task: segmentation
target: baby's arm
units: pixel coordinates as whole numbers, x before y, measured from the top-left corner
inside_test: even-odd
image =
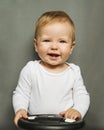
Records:
[[[76,119],[74,120],[78,119],[81,119],[81,115],[80,112],[74,109],[68,109],[68,110],[61,112],[60,111],[60,115],[64,116],[65,118]]]
[[[15,115],[14,122],[17,127],[18,125],[18,120],[21,118],[25,118],[26,120],[27,116],[27,112],[23,109],[21,109],[17,111]]]
[[[73,104],[72,109],[77,110],[79,113],[80,111],[81,117],[81,118],[85,118],[84,117],[86,114],[88,110],[90,103],[90,98],[89,93],[88,93],[84,84],[80,69],[78,66],[76,66],[75,71],[75,77],[76,77],[73,88]]]
[[[31,88],[31,83],[30,68],[29,70],[30,66],[28,63],[22,70],[20,74],[19,80],[16,88],[14,92],[13,93],[13,107],[16,114],[15,113],[14,122],[17,127],[18,120],[21,118],[27,118],[27,111],[30,98]]]

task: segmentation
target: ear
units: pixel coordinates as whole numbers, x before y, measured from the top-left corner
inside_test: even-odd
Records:
[[[71,49],[70,53],[71,55],[76,44],[74,40],[71,45]]]
[[[38,40],[34,39],[34,48],[36,52],[38,52],[37,45],[37,41]]]

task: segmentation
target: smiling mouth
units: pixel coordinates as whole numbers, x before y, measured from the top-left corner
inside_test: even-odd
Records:
[[[53,58],[56,58],[60,56],[59,54],[51,53],[48,54],[48,55]]]
[[[55,57],[59,57],[61,55],[57,54],[51,53],[47,55],[50,55],[48,56]]]

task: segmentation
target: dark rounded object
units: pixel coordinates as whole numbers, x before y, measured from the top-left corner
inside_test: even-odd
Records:
[[[84,125],[84,121],[82,120],[78,120],[74,122],[65,122],[65,118],[61,117],[63,116],[52,114],[39,114],[41,115],[28,116],[31,118],[25,119],[21,118],[20,120],[19,118],[18,125],[19,127],[26,130],[76,130],[82,128]],[[30,117],[34,117],[34,119],[33,119]]]

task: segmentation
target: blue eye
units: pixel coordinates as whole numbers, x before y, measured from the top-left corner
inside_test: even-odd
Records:
[[[65,40],[61,40],[60,43],[66,43],[66,41]]]
[[[43,42],[50,42],[50,40],[43,40]]]

